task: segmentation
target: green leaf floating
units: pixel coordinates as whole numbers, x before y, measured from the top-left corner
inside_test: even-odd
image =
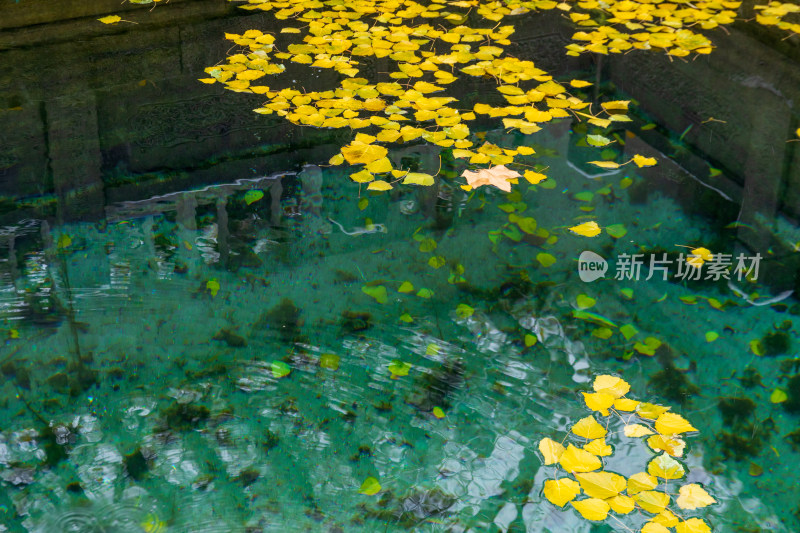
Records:
[[[260,190],[254,189],[255,190],[250,190],[244,195],[244,199],[247,205],[251,205],[251,204],[260,200],[264,197],[264,192]]]
[[[284,362],[280,361],[273,361],[271,364],[271,369],[272,373],[275,378],[282,378],[290,374],[292,368]]]

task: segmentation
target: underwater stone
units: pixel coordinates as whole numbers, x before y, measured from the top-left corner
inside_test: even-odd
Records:
[[[200,406],[192,404],[176,403],[161,412],[169,429],[180,431],[186,431],[194,429],[207,420],[210,415],[210,411],[204,406]]]
[[[47,384],[60,393],[65,394],[69,391],[69,379],[67,375],[63,372],[59,372],[52,375],[46,380]]]
[[[661,371],[654,373],[648,383],[660,394],[666,398],[680,403],[684,405],[691,402],[691,397],[699,393],[700,389],[689,381],[685,374],[670,364],[664,367]]]
[[[367,330],[372,327],[372,318],[370,314],[365,312],[346,311],[342,313],[341,327],[344,334],[353,334]]]
[[[791,344],[790,335],[785,331],[779,330],[769,332],[763,336],[760,342],[764,350],[764,354],[767,356],[776,356],[784,354],[789,351]]]
[[[756,408],[756,404],[748,398],[739,398],[730,397],[726,398],[720,398],[718,402],[718,408],[722,416],[724,425],[736,427],[743,424],[752,417]]]
[[[787,391],[788,399],[781,404],[785,410],[791,413],[800,413],[800,374],[795,374],[789,381],[787,385]]]
[[[141,480],[148,471],[149,467],[146,459],[142,453],[140,448],[135,451],[123,457],[123,463],[127,472],[133,479],[137,481]]]
[[[300,336],[301,318],[301,311],[289,298],[283,298],[280,303],[261,315],[255,327],[260,328],[265,327],[277,332],[284,342],[291,342]]]
[[[247,346],[247,342],[245,338],[235,333],[227,328],[223,328],[216,334],[211,338],[214,340],[224,340],[229,347],[243,347]]]

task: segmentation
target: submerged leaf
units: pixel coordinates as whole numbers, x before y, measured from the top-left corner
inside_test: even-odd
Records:
[[[699,508],[705,507],[712,504],[717,503],[715,499],[709,495],[702,486],[694,483],[682,486],[679,490],[679,496],[677,500],[677,503],[680,508],[686,510],[693,510]]]
[[[361,494],[370,495],[374,495],[381,491],[381,486],[379,482],[376,478],[372,477],[367,477],[364,481],[358,491]]]

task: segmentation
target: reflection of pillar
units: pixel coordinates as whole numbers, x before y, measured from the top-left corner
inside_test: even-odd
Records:
[[[193,231],[197,230],[196,219],[196,214],[197,202],[195,196],[190,193],[184,193],[179,196],[176,207],[177,222],[185,228],[185,229]]]
[[[219,260],[221,265],[226,266],[228,265],[229,255],[229,232],[228,217],[226,207],[226,197],[221,197],[216,201],[217,223],[217,245],[220,256]]]
[[[742,171],[745,180],[741,208],[738,219],[741,225],[736,236],[749,247],[750,255],[760,254],[765,259],[760,269],[759,280],[771,287],[774,293],[794,287],[796,273],[788,257],[792,252],[787,250],[776,241],[773,225],[780,209],[785,177],[785,161],[788,155],[785,137],[792,116],[787,112],[782,117],[777,113],[763,113],[751,112],[752,122],[746,159]],[[768,109],[783,109],[783,101],[762,89],[761,96],[762,105]]]
[[[103,217],[103,185],[101,173],[101,162],[96,104],[93,93],[86,91],[46,102],[48,154],[55,191],[59,201],[62,221],[97,219]]]

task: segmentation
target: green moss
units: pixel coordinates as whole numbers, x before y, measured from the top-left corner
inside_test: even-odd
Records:
[[[750,367],[746,367],[743,372],[742,376],[738,378],[741,385],[746,389],[751,389],[757,386],[763,386],[762,379],[760,374],[757,369]]]
[[[737,398],[729,397],[727,398],[720,398],[718,402],[718,408],[722,416],[724,425],[731,427],[739,427],[747,423],[752,417],[755,412],[756,404],[751,400],[747,398]]]

